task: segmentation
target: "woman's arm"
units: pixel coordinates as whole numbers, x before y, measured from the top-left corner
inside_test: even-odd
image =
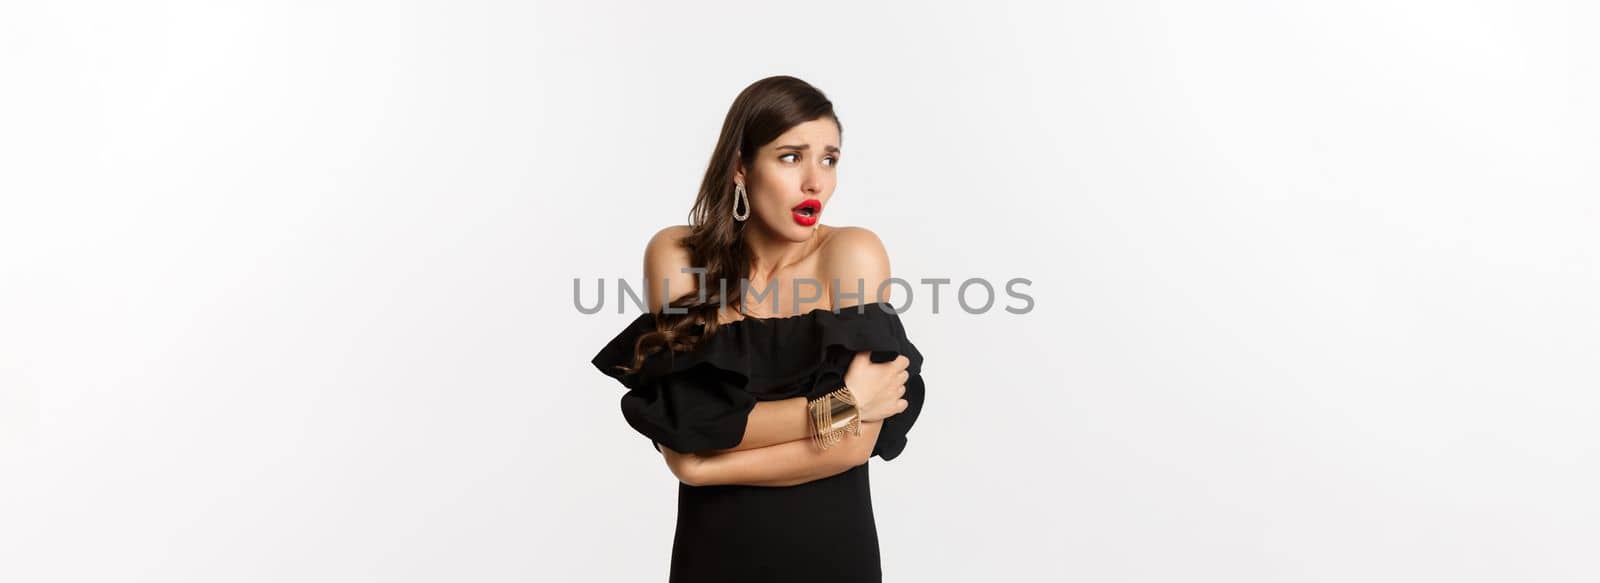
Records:
[[[808,438],[791,441],[749,450],[705,455],[679,453],[663,447],[662,452],[674,474],[683,482],[692,486],[739,485],[776,487],[797,485],[839,474],[867,462],[873,450],[882,426],[881,421],[861,422],[861,435],[846,434],[844,439],[827,450],[821,450]]]
[[[807,399],[803,396],[780,400],[758,402],[749,414],[744,437],[736,447],[720,450],[716,450],[707,454],[729,453],[767,447],[791,441],[806,439],[810,431]]]

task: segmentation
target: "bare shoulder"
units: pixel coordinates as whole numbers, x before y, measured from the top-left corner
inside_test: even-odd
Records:
[[[821,252],[821,270],[827,280],[826,284],[831,288],[835,279],[842,292],[853,293],[859,288],[866,292],[866,302],[887,301],[887,290],[883,290],[886,297],[876,297],[876,291],[890,276],[890,262],[885,246],[879,237],[870,229],[856,226],[834,227]],[[853,300],[846,305],[854,305]],[[835,306],[841,305],[836,301]]]
[[[687,225],[671,225],[658,230],[651,238],[647,245],[647,250],[655,250],[666,251],[680,249],[682,240],[691,233],[691,227]]]
[[[673,225],[661,229],[651,237],[646,246],[643,269],[646,283],[648,305],[654,312],[666,302],[694,293],[697,281],[694,273],[682,271],[686,267],[690,267],[691,257],[688,249],[682,245],[682,240],[692,232],[689,225]]]
[[[885,271],[888,267],[888,257],[886,249],[880,238],[872,231],[864,227],[855,226],[833,227],[828,239],[823,245],[821,256],[825,266],[830,270],[870,267],[875,268],[881,266]]]

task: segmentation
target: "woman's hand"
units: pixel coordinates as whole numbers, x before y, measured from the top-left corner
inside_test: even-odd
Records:
[[[910,360],[904,355],[897,356],[894,360],[881,363],[872,363],[869,351],[856,352],[843,380],[855,399],[860,422],[878,421],[906,410],[910,403],[902,398],[909,375],[907,368]]]

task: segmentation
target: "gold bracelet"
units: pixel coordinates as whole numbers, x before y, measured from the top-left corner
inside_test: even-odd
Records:
[[[807,403],[813,423],[813,439],[820,449],[828,449],[842,440],[846,431],[850,431],[856,436],[860,436],[859,412],[856,407],[856,399],[846,386]]]

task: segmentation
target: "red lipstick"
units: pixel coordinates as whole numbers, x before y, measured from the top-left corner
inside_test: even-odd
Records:
[[[812,226],[816,223],[820,214],[823,205],[817,199],[806,199],[799,204],[792,208],[792,215],[796,223],[807,227]]]

